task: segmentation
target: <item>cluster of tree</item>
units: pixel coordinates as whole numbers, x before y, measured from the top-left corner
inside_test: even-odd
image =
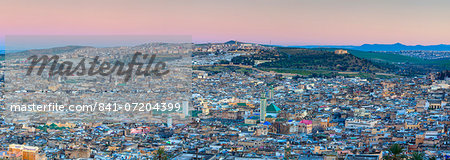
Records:
[[[253,58],[255,57],[252,56],[239,56],[232,58],[231,62],[234,64],[250,65],[254,65],[255,63]]]
[[[204,56],[212,54],[217,55],[224,53],[225,52],[218,52],[220,51],[212,52],[208,52],[198,51],[194,51],[196,52],[192,52],[192,56]]]
[[[426,157],[424,153],[419,152],[415,152],[409,155],[404,154],[403,151],[404,150],[402,146],[398,144],[392,144],[387,151],[388,153],[385,155],[383,157],[384,160],[403,160],[407,159],[412,160],[436,160],[436,157]],[[158,148],[153,154],[153,159],[156,160],[165,160],[170,159],[171,156],[167,153],[166,153],[164,148]]]
[[[262,51],[257,54],[246,55],[234,57],[231,61],[234,64],[251,65],[255,65],[255,60],[266,60],[277,61],[282,59],[283,58],[277,50],[268,50],[266,51]]]
[[[369,72],[383,72],[384,70],[376,66],[369,61],[364,59],[361,59],[350,54],[335,54],[329,51],[314,50],[298,49],[280,49],[280,53],[285,53],[283,59],[269,63],[265,63],[261,64],[261,67],[276,68],[293,68],[297,69],[320,70],[347,71]]]
[[[209,75],[210,74],[215,74],[223,72],[235,72],[242,73],[246,75],[248,75],[254,71],[251,69],[243,68],[236,66],[227,66],[213,65],[211,66],[193,66],[193,69],[196,70],[200,70],[207,71]]]
[[[160,147],[161,148],[157,148],[159,149],[155,151],[157,152],[154,152],[153,156],[153,160],[168,160],[170,157],[170,155],[165,152],[165,149]]]
[[[450,70],[446,70],[441,72],[440,72],[436,75],[436,79],[443,80],[447,77],[447,78],[450,77]]]
[[[294,48],[278,48],[270,53],[256,54],[248,56],[239,56],[232,59],[232,62],[236,64],[254,65],[255,60],[271,60],[271,62],[262,63],[258,65],[258,67],[267,68],[285,68],[294,69],[317,70],[344,71],[350,71],[370,73],[375,72],[387,72],[391,69],[386,67],[385,68],[385,64],[375,64],[368,60],[359,58],[350,54],[336,54],[333,52],[325,50],[317,50]]]
[[[386,160],[403,160],[407,159],[412,160],[427,160],[425,159],[432,160],[436,160],[436,157],[425,157],[425,154],[420,152],[415,152],[409,155],[409,156],[403,153],[403,148],[401,145],[397,144],[392,144],[394,145],[391,145],[387,151],[388,151],[388,154],[383,156],[383,159]]]

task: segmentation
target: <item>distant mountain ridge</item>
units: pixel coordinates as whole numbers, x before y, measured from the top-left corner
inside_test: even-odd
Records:
[[[62,47],[57,47],[46,49],[35,49],[27,50],[15,53],[13,54],[21,54],[25,55],[36,54],[57,54],[61,53],[74,51],[78,49],[88,48],[92,48],[94,47],[86,46],[66,46]]]
[[[407,45],[400,43],[397,43],[393,44],[364,44],[359,46],[351,45],[304,45],[286,46],[276,45],[260,44],[264,46],[283,47],[305,48],[335,48],[350,49],[364,51],[399,51],[414,50],[435,51],[450,51],[450,45],[445,44],[433,45]],[[233,40],[229,40],[231,41],[223,42],[223,44],[253,44],[255,43],[250,43]]]
[[[233,40],[231,40],[224,43],[225,44],[243,44],[244,42],[237,41]]]
[[[63,47],[57,47],[46,49],[32,49],[23,51],[13,52],[12,52],[9,50],[6,51],[8,55],[9,58],[23,58],[27,57],[31,55],[39,55],[44,54],[51,55],[55,55],[67,52],[72,52],[79,49],[88,48],[92,48],[94,47],[86,46],[65,46]],[[4,54],[6,53],[1,53]]]
[[[400,43],[396,43],[394,44],[364,44],[360,46],[342,45],[316,45],[296,46],[291,46],[291,47],[312,48],[320,48],[324,47],[329,48],[338,48],[351,49],[365,51],[396,51],[413,50],[417,50],[438,51],[450,51],[450,45],[443,44],[437,45],[405,45]]]
[[[411,50],[421,50],[440,51],[450,51],[450,45],[446,45],[442,44],[438,45],[420,45],[410,46],[399,43],[395,43],[397,44],[365,44],[358,47],[356,49],[367,51],[392,51]]]

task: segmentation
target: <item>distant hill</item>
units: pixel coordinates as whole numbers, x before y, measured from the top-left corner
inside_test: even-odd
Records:
[[[370,60],[374,62],[380,62],[406,66],[404,65],[411,65],[420,66],[421,68],[428,67],[434,68],[439,70],[446,69],[450,69],[450,59],[435,59],[431,60],[414,57],[407,56],[403,55],[387,53],[373,52],[354,50],[348,50],[349,53],[358,57]]]
[[[233,64],[255,65],[258,61],[265,60],[264,63],[258,64],[257,67],[263,69],[289,70],[291,72],[294,70],[317,71],[351,72],[372,73],[391,73],[395,70],[396,66],[388,64],[375,63],[365,59],[349,54],[336,54],[332,51],[328,50],[295,48],[285,47],[278,47],[275,51],[245,56],[239,56],[232,59]]]
[[[71,52],[79,49],[88,48],[92,48],[94,47],[82,46],[66,46],[62,47],[58,47],[46,49],[33,49],[19,52],[13,53],[16,54],[28,54],[26,55],[35,54],[58,54],[67,52]]]
[[[92,48],[94,47],[84,46],[66,46],[62,47],[58,47],[46,49],[34,49],[17,52],[12,53],[8,53],[8,58],[13,58],[26,57],[32,55],[46,54],[50,55],[54,55],[63,53],[68,52],[72,52],[79,49],[88,48]]]
[[[234,41],[236,40],[231,40],[224,43],[225,44],[241,44],[244,42]]]
[[[410,46],[399,43],[395,43],[397,44],[365,44],[355,48],[356,49],[366,51],[393,51],[412,50],[420,50],[439,51],[450,51],[450,45],[443,45],[445,44],[437,45],[427,45],[429,46],[420,45]]]
[[[365,51],[396,51],[413,50],[417,50],[438,51],[450,51],[450,45],[441,44],[439,45],[405,45],[400,43],[396,43],[394,44],[364,44],[360,46],[356,46],[346,45],[342,46],[336,45],[337,46],[329,45],[318,45],[298,46],[293,46],[291,47],[308,48],[338,48],[351,49]]]
[[[221,43],[223,42],[204,43],[195,44],[195,46],[202,46],[214,44],[226,44],[230,45],[239,44],[248,44],[250,43],[243,42],[232,40],[229,41]]]
[[[422,59],[420,58],[402,55],[389,53],[372,52],[357,50],[348,50],[349,52],[350,53],[358,57],[374,61],[378,61],[392,63],[403,63],[422,64],[427,64],[429,60]]]

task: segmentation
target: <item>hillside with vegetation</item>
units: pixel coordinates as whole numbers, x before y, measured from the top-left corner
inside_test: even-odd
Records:
[[[371,52],[355,50],[348,50],[350,54],[354,55],[357,57],[369,60],[375,62],[379,62],[393,64],[404,67],[408,67],[415,70],[419,70],[425,72],[435,71],[446,70],[450,69],[450,59],[444,59],[446,58],[438,59],[424,59],[416,57],[412,57],[403,55],[388,53],[375,52]]]
[[[313,75],[334,76],[347,73],[352,74],[358,74],[393,73],[397,68],[396,66],[383,63],[375,63],[369,60],[357,57],[351,54],[335,54],[334,51],[329,50],[296,48],[279,47],[273,51],[245,56],[234,57],[231,62],[235,64],[253,65],[262,70],[279,72],[284,73],[294,73],[304,75]],[[262,60],[266,63],[257,64],[257,62]]]

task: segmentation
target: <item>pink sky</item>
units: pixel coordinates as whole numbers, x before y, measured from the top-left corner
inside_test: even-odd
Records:
[[[136,0],[130,1],[116,0],[85,1],[75,0],[57,0],[53,1],[45,0],[34,1],[12,0],[3,0],[0,4],[0,37],[3,41],[5,35],[150,35],[192,35],[193,42],[223,42],[231,39],[248,42],[267,43],[286,45],[358,45],[366,43],[394,43],[399,42],[412,45],[419,44],[450,44],[450,1],[446,0],[325,0],[182,0]]]

